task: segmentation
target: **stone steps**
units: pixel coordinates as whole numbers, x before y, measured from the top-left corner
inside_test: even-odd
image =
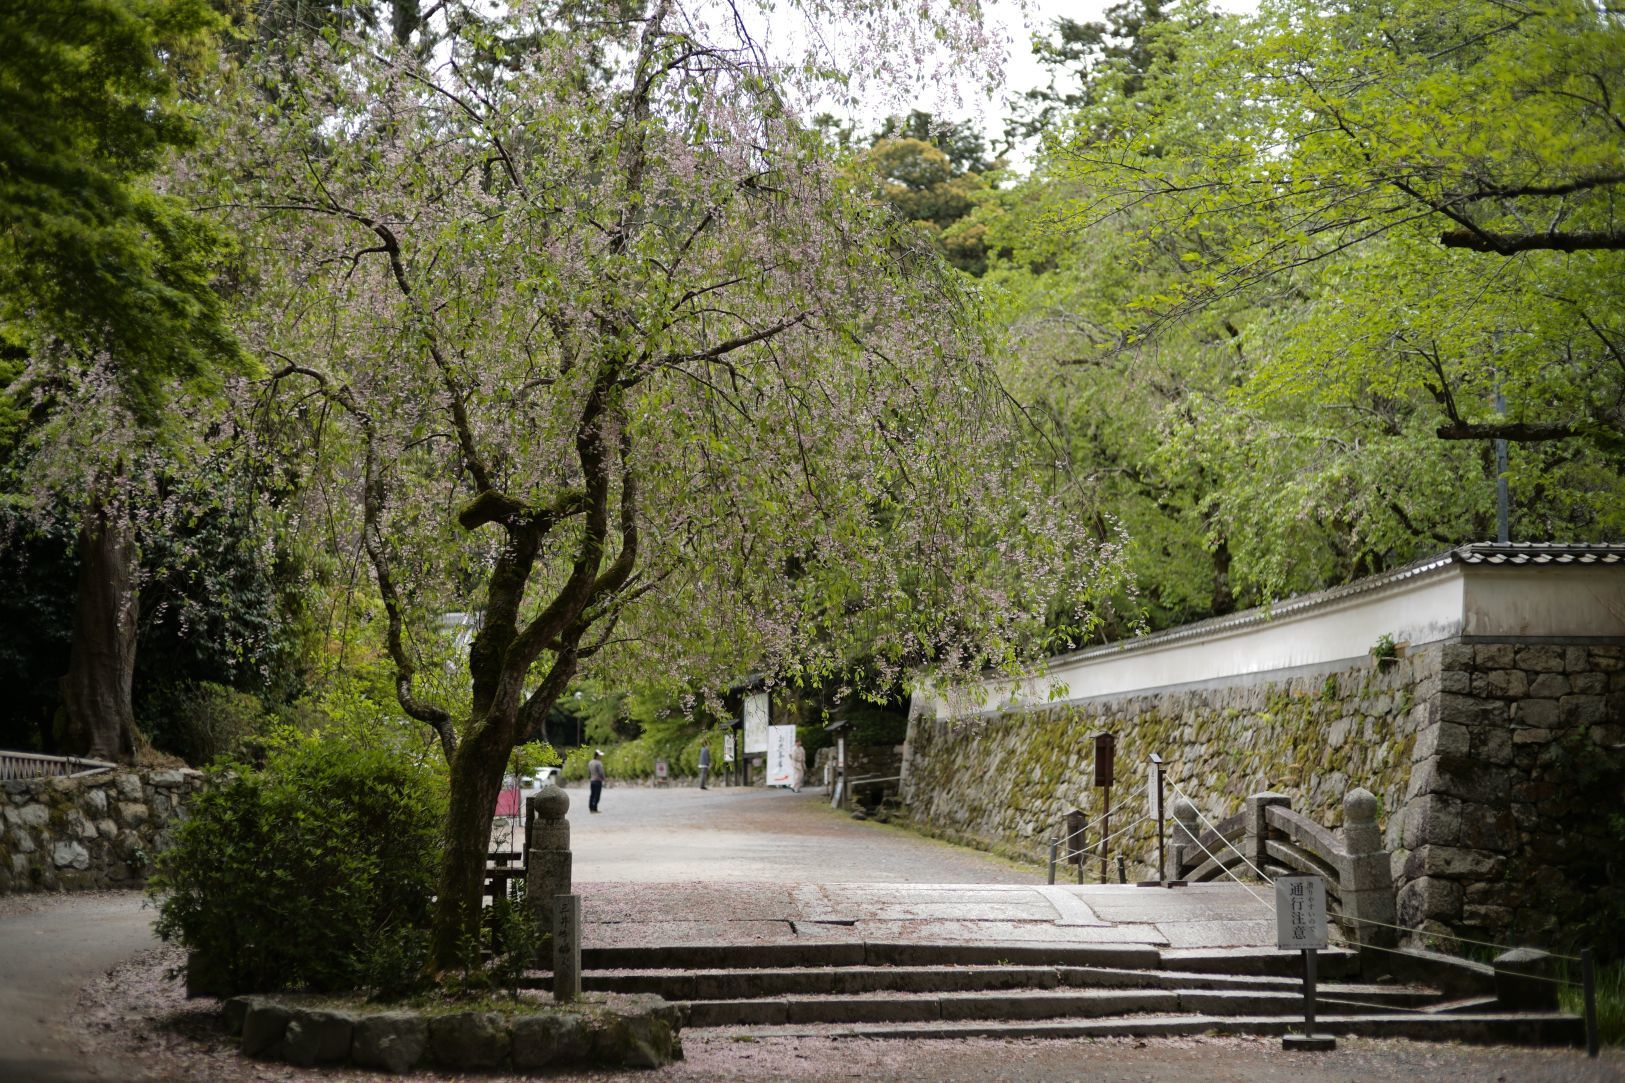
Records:
[[[984,966],[831,968],[585,971],[582,988],[589,991],[656,994],[673,1001],[738,1000],[785,996],[857,995],[881,992],[916,993],[947,993],[1002,990],[1053,990],[1063,988],[1135,989],[1173,989],[1196,995],[1209,991],[1231,995],[1299,996],[1302,982],[1295,978],[1088,967]],[[1429,1005],[1441,995],[1428,987],[1338,982],[1322,982],[1321,996],[1392,1006]],[[529,988],[550,988],[547,977],[534,974],[523,981]]]
[[[1301,956],[1265,948],[1159,949],[1146,945],[831,940],[814,942],[615,946],[584,949],[582,983],[587,991],[656,994],[677,1005],[686,1026],[758,1035],[791,1034],[885,1038],[1175,1036],[1207,1033],[1273,1035],[1302,1031]],[[1557,1012],[1503,1012],[1494,999],[1435,987],[1427,970],[1411,983],[1359,980],[1360,959],[1354,952],[1334,950],[1319,955],[1318,1014],[1327,1033],[1474,1042],[1571,1044],[1584,1038],[1580,1020]],[[550,987],[550,976],[532,972],[523,983],[538,990]]]
[[[1074,990],[1007,990],[996,992],[914,993],[875,993],[856,995],[789,996],[678,1002],[689,1027],[723,1027],[761,1025],[907,1023],[932,1021],[1090,1019],[1138,1015],[1145,1013],[1202,1015],[1208,1017],[1292,1016],[1301,1012],[1302,998],[1297,993],[1159,989],[1082,989]],[[1410,997],[1353,997],[1328,993],[1317,1001],[1325,1013],[1398,1015],[1410,1007],[1402,1002]]]
[[[1272,1036],[1303,1032],[1302,1014],[1222,1016],[1191,1014],[1143,1014],[1084,1019],[1021,1021],[986,1020],[963,1022],[934,1021],[818,1026],[757,1026],[729,1031],[733,1036],[754,1038],[818,1036],[832,1038],[897,1039],[1169,1037],[1204,1035],[1241,1035]],[[1512,1013],[1436,1014],[1409,1012],[1317,1015],[1316,1034],[1487,1044],[1576,1045],[1583,1043],[1583,1024],[1577,1017],[1555,1013]]]

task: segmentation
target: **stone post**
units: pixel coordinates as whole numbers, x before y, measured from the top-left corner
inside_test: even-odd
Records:
[[[1495,989],[1500,1008],[1505,1011],[1555,1011],[1558,1007],[1558,983],[1554,957],[1543,951],[1530,948],[1519,948],[1504,952],[1493,961]]]
[[[1249,796],[1245,802],[1245,837],[1241,851],[1257,872],[1253,875],[1262,875],[1268,859],[1266,844],[1269,834],[1269,828],[1266,817],[1266,809],[1272,806],[1290,807],[1291,799],[1286,795],[1267,791]]]
[[[1173,857],[1172,878],[1181,879],[1206,859],[1197,841],[1200,833],[1200,822],[1197,808],[1188,800],[1182,797],[1174,801],[1173,810],[1172,849]]]
[[[1388,851],[1383,848],[1382,833],[1376,821],[1378,799],[1365,788],[1354,788],[1345,795],[1342,836],[1347,858],[1341,863],[1339,893],[1343,915],[1350,925],[1353,938],[1361,946],[1392,947],[1397,941],[1396,897]]]
[[[553,992],[555,1001],[566,1004],[581,998],[581,983],[580,896],[572,894],[562,894],[552,899],[553,933]]]
[[[526,872],[525,908],[537,934],[537,966],[547,965],[554,928],[554,897],[572,893],[572,859],[568,818],[569,796],[551,781],[529,799],[525,846]]]

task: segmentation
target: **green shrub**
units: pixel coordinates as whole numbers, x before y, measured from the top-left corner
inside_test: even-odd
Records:
[[[268,728],[268,713],[259,697],[214,682],[202,681],[181,684],[156,697],[145,725],[156,748],[180,756],[192,765],[205,765],[223,756],[237,755],[243,741]]]
[[[283,733],[269,743],[262,768],[236,763],[217,769],[159,862],[152,889],[161,899],[158,933],[195,953],[223,987],[235,991],[269,992],[296,989],[331,991],[367,988],[387,996],[410,991],[422,978],[427,957],[428,926],[445,801],[443,777],[384,745],[361,746],[316,735]]]

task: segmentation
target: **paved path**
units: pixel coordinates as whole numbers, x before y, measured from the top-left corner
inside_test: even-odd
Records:
[[[143,893],[133,891],[9,900],[0,917],[0,1080],[36,1083],[64,1083],[124,1077],[115,1069],[109,1075],[82,1061],[59,1029],[73,1022],[70,1015],[78,988],[90,979],[158,942],[150,930],[156,913],[145,905]]]
[[[980,853],[839,813],[819,793],[775,790],[624,787],[606,790],[599,814],[588,814],[574,788],[570,816],[576,885],[583,899],[584,945],[798,943],[844,940],[990,941],[1065,944],[1125,943],[1176,949],[1273,945],[1273,913],[1238,884],[1212,884],[1172,890],[1116,885],[1046,886],[1038,873]]]

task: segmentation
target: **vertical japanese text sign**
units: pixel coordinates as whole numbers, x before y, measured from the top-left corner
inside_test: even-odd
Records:
[[[1291,874],[1278,877],[1274,882],[1275,890],[1278,948],[1292,950],[1324,949],[1328,946],[1326,894],[1324,878],[1314,874]]]

